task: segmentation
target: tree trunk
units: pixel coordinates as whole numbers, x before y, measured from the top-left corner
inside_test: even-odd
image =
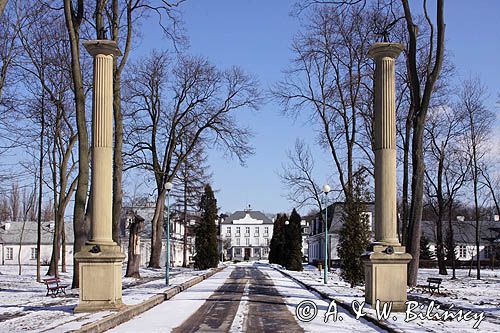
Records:
[[[128,257],[126,275],[124,276],[129,277],[140,278],[140,273],[139,269],[140,263],[140,236],[139,234],[142,229],[144,219],[135,216],[133,222],[130,224],[129,229]]]
[[[410,107],[409,113],[406,120],[405,133],[405,138],[403,154],[403,172],[402,195],[402,206],[401,231],[402,235],[401,239],[403,247],[407,244],[408,232],[408,199],[409,177],[409,157],[410,149],[411,129],[412,123],[411,118],[412,110]]]
[[[44,104],[44,98],[45,94],[42,94],[42,106],[41,119],[40,142],[39,169],[39,186],[38,207],[37,230],[37,236],[36,259],[37,271],[36,275],[37,279],[37,282],[41,282],[41,260],[40,262],[41,243],[42,205],[42,200],[43,190],[42,192],[43,184],[43,173],[44,141],[45,127]]]
[[[52,249],[52,253],[49,267],[47,275],[52,276],[59,277],[59,264],[61,248],[61,225],[63,222],[63,217],[59,209],[55,217],[54,231]]]
[[[114,70],[113,95],[113,106],[115,130],[114,135],[113,170],[113,197],[112,218],[113,222],[112,231],[113,241],[120,245],[120,219],[122,207],[123,192],[122,189],[123,165],[122,151],[123,143],[123,117],[121,109],[120,74],[116,68],[116,58],[114,64],[115,70]]]
[[[7,4],[8,0],[0,0],[0,17],[2,16],[5,8]]]
[[[448,215],[448,225],[449,229],[450,245],[452,253],[451,263],[452,269],[452,280],[456,279],[456,274],[455,267],[456,269],[455,256],[455,247],[454,234],[452,226],[452,216],[453,200],[450,200]]]
[[[411,190],[412,198],[410,207],[408,247],[412,258],[408,266],[408,286],[416,286],[418,272],[420,252],[421,223],[423,204],[423,186],[424,174],[423,145],[423,133],[424,129],[423,122],[426,118],[417,117],[415,121],[417,122],[421,122],[418,126],[414,125],[412,145],[412,166],[413,164]]]
[[[74,201],[73,225],[74,229],[74,254],[80,251],[87,241],[87,232],[85,216],[85,210],[87,202],[87,195],[89,179],[89,144],[86,119],[85,106],[85,98],[80,60],[80,51],[79,47],[80,43],[79,32],[80,23],[82,22],[84,13],[84,7],[83,0],[78,0],[76,15],[73,11],[72,0],[64,0],[64,11],[66,24],[71,47],[71,66],[75,103],[78,138],[78,178]],[[79,288],[79,268],[78,264],[74,259],[74,264],[72,288]]]
[[[447,275],[444,246],[443,233],[443,217],[445,206],[445,201],[443,195],[443,188],[442,183],[443,179],[444,155],[444,146],[442,146],[441,151],[440,158],[438,163],[437,196],[438,210],[436,228],[436,234],[437,256],[439,271],[439,275]]]
[[[164,216],[165,196],[165,190],[159,190],[160,193],[157,199],[154,216],[152,222],[151,250],[150,260],[148,267],[155,268],[160,268],[161,266],[160,260],[162,248],[162,244],[163,226],[164,222],[163,220]]]
[[[65,222],[63,217],[61,225],[61,272],[67,273],[66,272],[66,241],[65,226]]]
[[[184,224],[183,245],[183,262],[182,266],[187,268],[187,232],[188,228],[187,211],[187,202],[188,198],[187,191],[187,181],[184,182],[184,186],[183,197],[184,195],[183,202],[183,208]]]

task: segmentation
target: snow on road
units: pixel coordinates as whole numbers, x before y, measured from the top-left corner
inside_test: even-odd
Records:
[[[363,319],[357,320],[349,313],[339,306],[337,306],[338,312],[338,317],[336,322],[333,321],[333,317],[329,317],[325,324],[324,317],[328,310],[329,306],[329,302],[325,301],[302,286],[267,265],[258,265],[259,269],[266,273],[273,281],[275,286],[282,296],[287,305],[288,309],[292,312],[296,319],[296,313],[297,305],[304,301],[313,301],[316,305],[318,309],[317,316],[309,322],[304,322],[297,320],[299,324],[306,332],[327,332],[331,331],[340,332],[385,332],[385,331]]]
[[[214,292],[217,288],[221,286],[231,273],[234,267],[229,267],[220,272],[192,287],[180,293],[169,300],[164,302],[148,311],[125,323],[107,332],[129,332],[133,333],[140,332],[167,332],[180,325],[193,313],[205,303],[205,302]]]

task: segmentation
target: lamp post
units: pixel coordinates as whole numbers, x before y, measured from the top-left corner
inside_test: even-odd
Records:
[[[169,202],[170,192],[173,187],[173,184],[169,182],[166,182],[164,186],[164,187],[167,192],[167,217],[166,238],[166,285],[169,286],[169,278],[170,258],[170,209]]]
[[[328,205],[327,196],[330,191],[331,190],[329,185],[327,184],[326,183],[323,187],[323,191],[325,195],[325,200],[324,198],[325,204],[325,219],[324,223],[325,241],[325,249],[324,268],[324,284],[327,284],[328,259],[328,217],[327,213]]]

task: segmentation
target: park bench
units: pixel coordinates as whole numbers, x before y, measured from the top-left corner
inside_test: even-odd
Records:
[[[62,283],[60,279],[56,277],[57,278],[51,278],[43,279],[43,281],[47,288],[47,292],[46,296],[52,295],[50,296],[55,297],[60,293],[66,295],[65,289],[70,285]]]
[[[429,277],[427,280],[428,285],[424,286],[423,287],[428,290],[431,294],[432,296],[435,291],[439,292],[440,294],[440,290],[439,289],[442,282],[442,280],[441,278],[437,278]]]

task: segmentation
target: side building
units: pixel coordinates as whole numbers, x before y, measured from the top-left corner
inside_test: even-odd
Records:
[[[23,265],[36,265],[37,259],[37,235],[38,225],[37,221],[28,221],[24,222],[20,221],[0,221],[0,265],[18,265],[19,261]],[[54,221],[44,221],[41,225],[41,237],[40,260],[43,266],[49,265],[52,253],[54,229],[55,224]],[[66,245],[64,250],[66,254],[63,256],[63,249],[61,245],[60,261],[60,266],[64,256],[67,267],[73,265],[73,247],[74,241],[73,224],[68,221],[64,224]]]
[[[317,214],[312,218],[308,229],[309,233],[308,242],[308,262],[312,264],[316,264],[319,262],[323,262],[325,253],[325,238],[323,218],[325,213],[324,210],[322,212]],[[342,225],[342,216],[345,204],[344,202],[336,202],[328,206],[327,210],[328,224],[328,258],[334,263],[338,262],[339,258],[337,248],[339,244],[339,235]],[[365,203],[365,213],[368,219],[370,230],[373,236],[374,230],[374,203]]]
[[[267,217],[261,212],[248,209],[243,211],[237,211],[230,215],[222,221],[220,225],[221,241],[226,260],[236,260],[240,261],[247,260],[251,260],[268,259],[269,247],[273,231],[273,221]]]

